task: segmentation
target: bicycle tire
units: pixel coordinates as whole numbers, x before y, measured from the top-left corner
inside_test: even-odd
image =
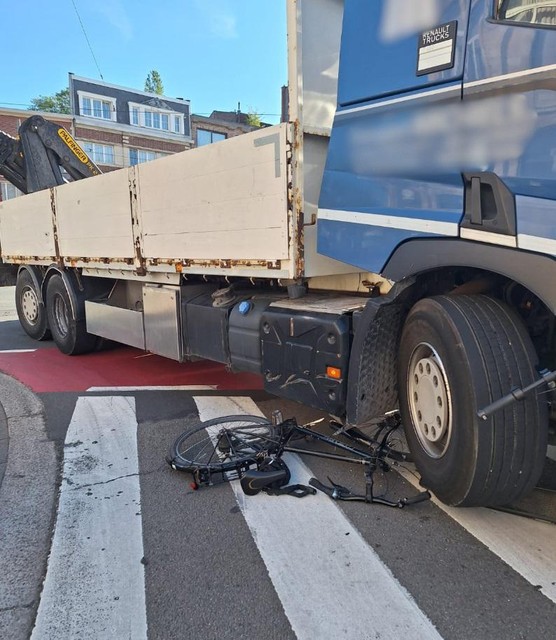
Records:
[[[220,475],[222,480],[236,479],[239,475],[275,448],[278,443],[275,426],[264,417],[248,415],[228,415],[202,422],[197,426],[182,433],[172,445],[167,461],[176,470],[192,473],[199,484],[211,483],[214,475]]]

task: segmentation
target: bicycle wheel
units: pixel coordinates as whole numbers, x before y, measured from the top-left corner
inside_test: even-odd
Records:
[[[186,431],[179,436],[172,446],[167,460],[173,469],[192,473],[197,484],[211,484],[216,482],[237,479],[241,474],[277,448],[279,440],[274,426],[265,417],[246,415],[221,416],[204,422],[194,428]]]

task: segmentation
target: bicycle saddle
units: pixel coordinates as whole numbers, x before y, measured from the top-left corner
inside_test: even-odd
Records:
[[[242,489],[246,495],[255,495],[264,489],[277,489],[288,483],[290,475],[288,469],[281,469],[279,470],[271,470],[267,471],[251,470],[247,471],[242,477],[240,482]]]

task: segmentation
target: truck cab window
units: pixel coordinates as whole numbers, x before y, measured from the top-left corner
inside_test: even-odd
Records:
[[[497,17],[501,20],[508,20],[523,23],[556,26],[556,0],[499,0]]]

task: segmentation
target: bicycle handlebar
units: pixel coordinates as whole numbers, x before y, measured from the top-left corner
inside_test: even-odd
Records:
[[[482,409],[477,412],[477,416],[482,420],[486,420],[489,416],[498,411],[522,399],[522,395],[521,395],[516,392],[522,390],[515,390],[488,405]]]
[[[518,401],[522,400],[539,387],[544,384],[551,385],[556,381],[556,371],[545,371],[541,373],[540,378],[527,386],[522,388],[516,388],[512,390],[506,395],[491,403],[477,412],[477,416],[482,420],[486,420],[492,414]]]
[[[404,506],[409,505],[416,504],[430,499],[431,497],[430,492],[425,490],[414,496],[407,498],[400,499]]]
[[[313,477],[309,481],[309,485],[317,489],[326,494],[330,497],[334,499],[346,499],[349,497],[354,495],[347,489],[343,487],[330,487],[322,483],[317,479]]]
[[[357,501],[382,504],[388,506],[400,508],[425,501],[431,498],[430,492],[424,491],[412,497],[406,498],[402,498],[396,501],[392,501],[381,497],[368,496],[355,494],[345,487],[340,485],[328,486],[322,483],[316,478],[309,479],[309,485],[316,488],[335,500]]]

